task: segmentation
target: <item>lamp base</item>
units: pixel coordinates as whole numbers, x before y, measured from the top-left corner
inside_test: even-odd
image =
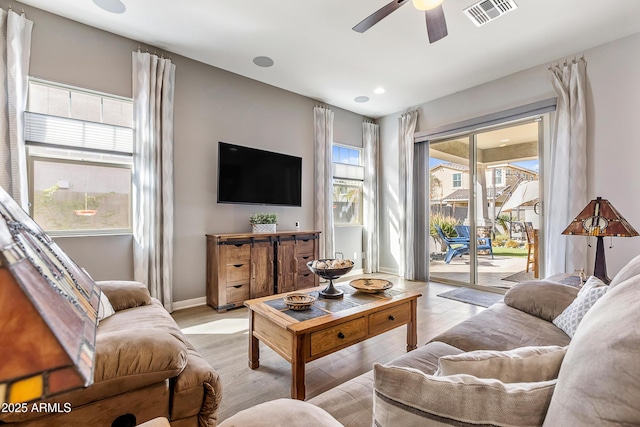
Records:
[[[604,283],[609,284],[611,281],[607,276],[604,245],[604,236],[597,236],[597,244],[595,261],[594,272],[594,276],[603,281]]]

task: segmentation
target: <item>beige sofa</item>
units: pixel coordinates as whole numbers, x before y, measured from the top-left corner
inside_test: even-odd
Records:
[[[296,403],[292,410],[290,400],[282,399],[264,403],[240,412],[222,423],[220,427],[281,425],[294,426],[378,426],[471,425],[620,426],[640,425],[640,257],[636,257],[620,271],[580,322],[572,338],[552,323],[564,311],[576,306],[573,302],[585,301],[592,292],[578,297],[578,288],[546,281],[537,281],[518,284],[505,295],[505,302],[497,304],[434,338],[431,342],[384,365],[375,365],[373,370],[336,387],[306,402]],[[259,414],[271,414],[268,421]]]
[[[115,314],[100,321],[97,329],[94,383],[87,388],[63,394],[47,402],[71,403],[71,410],[56,412],[0,413],[0,422],[18,426],[39,427],[69,426],[114,427],[131,426],[159,417],[167,417],[173,427],[212,427],[216,425],[217,414],[221,396],[221,385],[217,374],[186,339],[171,316],[156,299],[150,297],[147,287],[138,282],[113,281],[109,282],[97,282],[115,310]]]

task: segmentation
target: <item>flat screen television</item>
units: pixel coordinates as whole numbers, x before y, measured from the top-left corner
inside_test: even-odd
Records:
[[[218,203],[258,204],[267,205],[301,206],[302,158],[289,155],[231,144],[219,141],[218,160]]]

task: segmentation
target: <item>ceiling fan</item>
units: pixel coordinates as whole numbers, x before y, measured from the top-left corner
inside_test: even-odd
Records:
[[[420,10],[424,10],[425,14],[429,42],[433,43],[445,37],[448,33],[442,5],[443,0],[412,0],[415,7]],[[354,31],[362,33],[366,31],[409,1],[410,0],[394,0],[375,12],[353,27]]]

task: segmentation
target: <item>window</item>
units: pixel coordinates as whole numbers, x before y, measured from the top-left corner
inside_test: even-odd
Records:
[[[452,175],[453,179],[453,186],[454,188],[458,188],[462,187],[462,174],[460,173],[455,173]]]
[[[334,179],[333,186],[333,213],[335,225],[362,224],[362,205],[363,181],[355,180]]]
[[[495,169],[495,186],[499,186],[503,185],[503,170],[501,169]]]
[[[332,150],[333,174],[333,216],[335,225],[347,225],[362,224],[363,189],[364,173],[364,168],[362,165],[362,150],[338,145],[334,145]]]
[[[132,125],[133,117],[132,100],[32,79],[29,84],[28,106],[25,115],[25,139],[27,146],[31,216],[48,232],[59,235],[72,234],[101,234],[131,232],[131,198],[133,135]]]

